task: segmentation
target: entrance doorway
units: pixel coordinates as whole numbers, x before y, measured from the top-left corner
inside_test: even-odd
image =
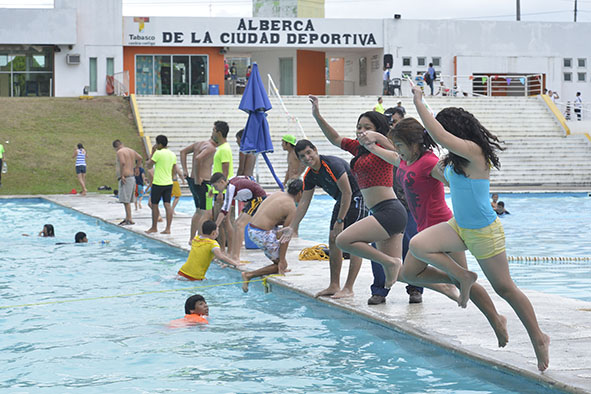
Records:
[[[136,55],[136,71],[135,75],[136,81],[136,93],[140,95],[201,95],[208,94],[208,57],[205,55]]]
[[[279,58],[280,80],[280,85],[279,90],[281,95],[294,95],[293,82],[293,58]]]

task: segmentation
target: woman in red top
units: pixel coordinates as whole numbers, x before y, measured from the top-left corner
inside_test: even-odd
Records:
[[[446,222],[454,216],[445,200],[444,186],[447,182],[443,175],[442,168],[438,166],[439,159],[432,151],[437,145],[419,122],[413,118],[405,118],[398,122],[388,134],[389,141],[385,141],[385,137],[378,133],[367,132],[359,137],[360,142],[371,152],[398,167],[397,182],[403,187],[409,208],[417,224],[418,232],[439,223]],[[404,263],[404,280],[414,285],[428,287],[441,292],[457,302],[458,293],[445,287],[444,283],[453,283],[445,272],[429,266],[408,252]],[[489,295],[481,285],[474,283],[470,292],[470,298],[486,317],[496,334],[499,347],[504,347],[508,340],[506,318],[498,313]],[[464,251],[449,253],[455,262],[467,270],[467,263]],[[418,280],[426,275],[439,277],[441,283],[423,283]],[[392,142],[397,152],[380,147],[387,146],[387,142]]]
[[[332,144],[355,155],[350,164],[351,169],[358,183],[366,205],[371,210],[371,215],[353,224],[343,231],[342,218],[338,218],[333,231],[338,232],[337,226],[339,224],[341,233],[336,237],[336,245],[342,250],[357,256],[378,262],[384,267],[386,279],[384,287],[389,288],[395,283],[402,264],[402,238],[406,226],[407,216],[406,210],[397,199],[393,189],[393,166],[367,150],[356,140],[340,136],[338,132],[328,124],[319,112],[318,99],[313,96],[309,96],[312,107],[312,114],[324,134]],[[362,135],[366,131],[376,131],[384,135],[388,132],[389,128],[387,118],[383,115],[374,111],[363,113],[359,118],[357,124],[357,136]],[[374,241],[377,245],[377,249],[371,246]]]

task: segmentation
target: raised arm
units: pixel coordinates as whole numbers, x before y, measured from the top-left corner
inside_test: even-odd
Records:
[[[332,144],[340,148],[343,136],[342,138],[338,133],[333,127],[328,124],[324,118],[320,115],[319,108],[318,98],[314,96],[310,95],[309,99],[312,105],[312,114],[318,125],[325,136]]]
[[[400,156],[395,150],[394,145],[389,140],[389,139],[380,133],[371,131],[362,131],[358,133],[358,139],[361,144],[372,153],[376,155],[385,161],[398,167],[400,163]]]
[[[423,124],[435,142],[453,153],[462,157],[472,162],[475,162],[482,159],[483,154],[481,148],[474,142],[457,137],[446,130],[435,118],[432,114],[425,106],[422,101],[422,92],[419,87],[412,87],[413,101],[415,106]]]

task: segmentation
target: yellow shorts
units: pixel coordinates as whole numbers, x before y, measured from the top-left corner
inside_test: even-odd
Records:
[[[173,186],[171,194],[172,197],[181,197],[181,192],[180,185],[178,181],[173,181]]]
[[[493,257],[505,251],[505,237],[503,228],[500,219],[498,218],[488,226],[478,229],[467,229],[459,227],[454,217],[453,217],[447,222],[452,228],[458,234],[474,257],[478,259],[485,259]]]

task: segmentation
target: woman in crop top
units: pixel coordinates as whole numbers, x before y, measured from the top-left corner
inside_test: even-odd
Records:
[[[439,223],[445,223],[454,216],[445,201],[444,184],[447,183],[438,164],[439,158],[434,154],[433,150],[437,145],[419,122],[413,118],[405,118],[398,122],[388,133],[387,140],[379,133],[367,132],[358,139],[368,150],[399,168],[396,173],[398,184],[402,186],[411,213],[417,224],[417,230],[420,232]],[[498,313],[490,297],[484,288],[475,282],[470,290],[470,298],[480,310],[484,313],[496,334],[500,348],[505,346],[508,340],[506,324],[506,318]],[[422,274],[428,266],[425,262],[419,260],[410,253],[406,254],[403,267],[404,281],[417,285],[425,286],[442,293],[458,302],[458,293],[448,276],[447,283],[419,282]],[[463,268],[467,270],[467,263],[464,250],[450,252],[450,257]],[[388,146],[389,141],[396,148],[396,152],[383,148]]]
[[[351,225],[336,237],[336,243],[339,248],[354,255],[380,263],[384,268],[386,278],[384,287],[389,288],[396,282],[402,263],[402,241],[407,219],[406,210],[396,198],[393,189],[393,166],[367,150],[356,140],[343,137],[333,128],[326,121],[320,114],[318,100],[315,96],[309,96],[312,107],[312,114],[326,137],[332,144],[355,155],[350,164],[352,172],[358,183],[365,202],[371,211],[371,215]],[[377,131],[385,135],[388,130],[387,118],[383,115],[374,111],[363,113],[359,118],[357,124],[357,135],[366,130]],[[374,241],[377,245],[377,249],[371,246]]]
[[[549,359],[548,351],[550,338],[541,331],[532,305],[527,297],[514,283],[510,275],[505,249],[505,240],[502,226],[489,201],[490,171],[493,166],[499,169],[500,163],[495,151],[501,148],[499,139],[492,134],[471,114],[461,108],[444,108],[435,119],[422,101],[422,93],[419,88],[413,87],[414,104],[428,132],[434,140],[450,152],[442,161],[446,167],[444,173],[450,187],[454,217],[446,223],[440,223],[424,230],[411,240],[410,251],[415,257],[435,267],[428,267],[419,273],[411,272],[413,267],[405,267],[403,276],[412,282],[449,282],[448,275],[459,283],[460,291],[459,306],[465,307],[477,275],[461,266],[450,257],[449,252],[456,252],[468,249],[475,257],[494,290],[511,305],[527,331],[536,354],[538,370],[543,371],[548,367]]]

